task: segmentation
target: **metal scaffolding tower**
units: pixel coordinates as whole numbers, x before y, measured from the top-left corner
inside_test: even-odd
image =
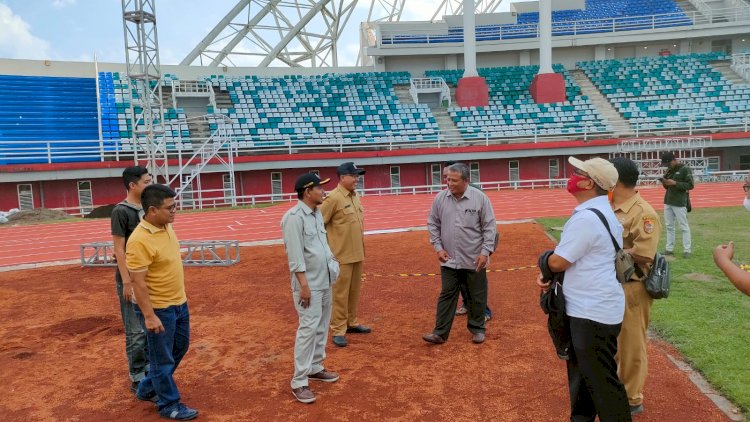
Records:
[[[640,168],[643,182],[655,182],[667,171],[661,162],[661,155],[665,152],[673,152],[679,161],[691,167],[695,175],[699,177],[708,173],[708,161],[704,154],[704,149],[712,147],[712,136],[686,136],[680,137],[637,139],[632,139],[620,141],[617,146],[617,152],[610,154],[611,158],[618,156],[625,156],[636,162]]]
[[[263,67],[285,65],[291,67],[337,67],[339,62],[338,45],[340,38],[356,9],[362,9],[363,4],[369,4],[367,18],[359,25],[360,43],[358,65],[370,64],[363,54],[363,49],[374,43],[374,27],[377,22],[400,21],[407,0],[240,0],[226,15],[182,61],[180,65],[231,66],[254,66]],[[447,14],[461,14],[462,0],[442,0],[433,15],[433,21]],[[490,13],[495,11],[504,0],[478,0],[476,4],[477,13]]]
[[[167,151],[163,125],[164,111],[162,100],[162,92],[155,8],[155,0],[122,0],[123,21],[126,53],[127,75],[130,81],[131,90],[130,113],[133,147],[136,162],[138,162],[140,153],[145,154],[147,165],[155,183],[168,183],[169,179],[167,160]]]

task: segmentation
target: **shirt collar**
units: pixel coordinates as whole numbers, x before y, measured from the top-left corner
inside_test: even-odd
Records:
[[[638,192],[637,191],[634,195],[625,202],[616,208],[616,210],[620,210],[626,213],[628,213],[630,210],[640,198],[640,196]]]
[[[299,208],[306,214],[313,214],[315,211],[312,209],[306,204],[303,201],[299,200],[298,203]]]
[[[340,191],[342,195],[347,196],[355,196],[357,195],[356,190],[350,192],[350,191],[339,184],[339,186],[338,184],[335,190],[336,190]]]
[[[469,185],[468,185],[461,198],[457,198],[452,194],[448,188],[445,189],[446,195],[447,196],[452,198],[458,201],[464,198],[468,199],[472,198],[470,193],[471,189],[476,189]]]
[[[151,233],[153,234],[157,233],[161,231],[165,231],[166,225],[165,228],[159,228],[150,223],[145,219],[141,219],[141,225]]]
[[[586,201],[580,204],[575,208],[574,213],[589,208],[597,208],[605,206],[610,207],[608,197],[607,195],[600,195]]]

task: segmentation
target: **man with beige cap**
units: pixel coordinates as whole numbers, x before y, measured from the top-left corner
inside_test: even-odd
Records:
[[[574,168],[574,174],[568,179],[567,188],[579,204],[564,227],[560,242],[548,259],[546,264],[553,273],[564,272],[563,292],[572,346],[567,365],[572,421],[593,421],[598,414],[600,421],[631,421],[631,416],[626,391],[618,377],[615,356],[617,349],[617,340],[623,318],[625,303],[623,289],[617,279],[614,260],[616,252],[612,236],[621,248],[623,230],[610,205],[607,195],[615,186],[618,180],[618,172],[610,162],[601,158],[594,158],[584,161],[571,157],[567,160]],[[549,283],[543,283],[540,276],[539,285],[544,289],[549,288]]]

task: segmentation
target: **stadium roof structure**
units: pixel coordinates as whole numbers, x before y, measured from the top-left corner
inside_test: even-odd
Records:
[[[369,58],[363,54],[364,48],[375,43],[375,23],[400,21],[406,0],[240,0],[226,15],[182,61],[180,65],[236,66],[237,58],[259,58],[258,67],[267,67],[271,65],[285,65],[291,67],[338,67],[338,43],[347,25],[352,25],[351,19],[355,8],[368,7],[367,20],[360,23],[360,50],[357,65],[367,65]],[[459,0],[436,1],[432,21],[436,20],[447,14],[461,14],[463,1]],[[506,0],[477,0],[476,13],[492,13]]]

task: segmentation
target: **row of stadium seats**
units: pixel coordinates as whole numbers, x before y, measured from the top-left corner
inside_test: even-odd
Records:
[[[409,83],[409,72],[385,72],[335,75],[305,76],[220,78],[214,75],[207,78],[217,92],[226,91],[234,104],[234,108],[218,110],[235,121],[226,127],[229,135],[235,137],[248,146],[282,145],[286,142],[297,144],[305,144],[312,138],[326,139],[330,137],[347,142],[386,142],[415,140],[416,135],[437,135],[437,124],[427,105],[400,104],[392,85]],[[209,127],[214,131],[220,123],[212,121]]]
[[[534,76],[539,70],[539,66],[528,66],[489,68],[478,69],[480,76],[485,78],[489,88],[489,103],[488,107],[472,108],[450,107],[449,112],[459,130],[464,138],[482,138],[486,136],[503,137],[564,134],[605,132],[609,130],[596,109],[587,96],[582,95],[579,87],[562,65],[557,64],[553,66],[554,72],[563,74],[565,80],[567,103],[537,104],[533,101],[528,89]],[[427,71],[426,75],[432,77],[443,77],[447,83],[455,86],[463,73],[462,69],[450,71]]]
[[[99,157],[90,154],[91,148],[99,148],[95,79],[89,78],[65,78],[30,76],[0,75],[0,149],[11,149],[13,153],[0,155],[0,164],[33,162],[32,157],[46,156],[47,144],[40,145],[37,141],[47,141],[55,153],[50,157],[54,162],[87,161],[98,161]],[[28,144],[22,141],[36,141],[35,145]]]
[[[679,56],[655,57],[583,62],[576,63],[623,116],[623,117],[645,129],[655,129],[672,127],[690,122],[695,126],[714,126],[718,124],[739,124],[750,111],[750,85],[735,85],[710,65],[710,61],[728,59],[722,52]]]
[[[560,36],[638,30],[689,25],[693,22],[673,0],[586,0],[585,9],[558,10],[552,12],[552,36]],[[539,18],[538,12],[518,13],[516,24],[478,25],[476,29],[476,41],[491,41],[526,38],[536,38]],[[444,34],[407,34],[382,36],[381,43],[387,45],[400,44],[450,43],[463,42],[463,27],[452,27]]]
[[[127,151],[129,143],[117,141],[131,139],[133,134],[132,123],[132,114],[135,113],[137,117],[141,115],[142,111],[140,107],[134,107],[132,112],[130,108],[132,99],[138,99],[139,95],[136,88],[130,86],[128,80],[117,72],[100,72],[99,77],[100,102],[103,139],[113,141]],[[166,108],[164,116],[164,135],[166,143],[168,149],[192,149],[192,145],[188,126],[184,122],[186,115],[183,109]],[[169,86],[173,80],[178,80],[177,76],[172,74],[165,74],[163,78],[164,84]],[[144,125],[139,125],[139,129],[144,129]]]

